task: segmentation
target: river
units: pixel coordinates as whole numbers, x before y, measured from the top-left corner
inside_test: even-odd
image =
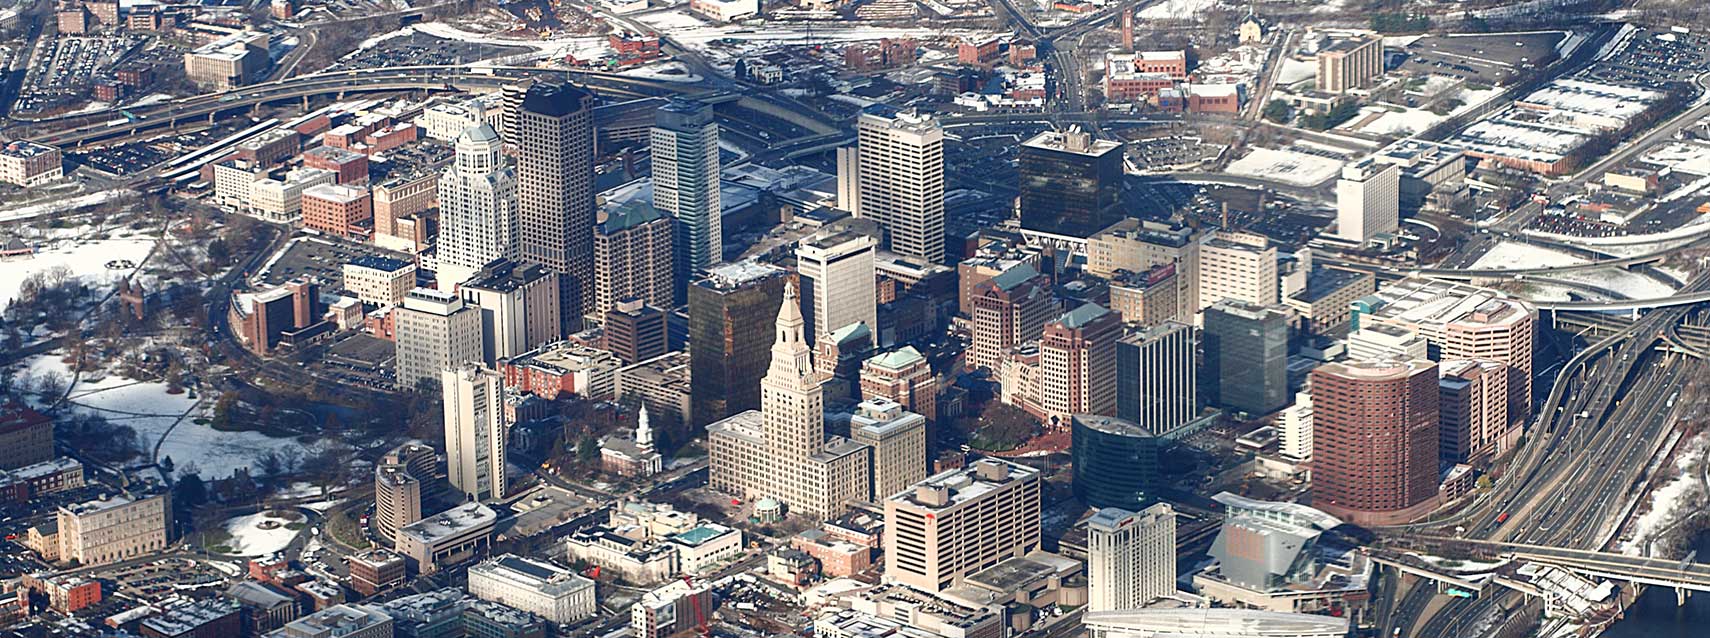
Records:
[[[1603,634],[1605,638],[1696,638],[1710,635],[1710,595],[1695,592],[1684,606],[1676,606],[1676,594],[1671,589],[1654,587],[1647,589],[1627,612],[1626,617]],[[1700,556],[1710,556],[1710,531],[1699,535],[1694,545]]]

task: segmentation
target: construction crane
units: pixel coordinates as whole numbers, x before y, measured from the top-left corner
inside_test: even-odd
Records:
[[[695,614],[696,620],[698,627],[698,635],[702,638],[711,638],[711,631],[699,598],[694,592],[695,586],[692,576],[688,574],[684,574],[682,578],[689,591],[686,595],[690,597],[692,608]]]

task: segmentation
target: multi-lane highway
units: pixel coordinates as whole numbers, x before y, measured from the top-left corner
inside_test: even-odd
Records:
[[[1575,356],[1562,368],[1523,446],[1489,494],[1454,514],[1385,531],[1403,537],[1410,533],[1436,534],[1574,548],[1600,549],[1614,533],[1624,511],[1643,483],[1644,473],[1671,429],[1673,410],[1686,381],[1703,370],[1698,360],[1671,353],[1656,353],[1651,346],[1689,311],[1685,307],[1655,310]],[[1398,627],[1412,637],[1471,636],[1513,604],[1510,593],[1495,593],[1477,600],[1454,599],[1433,614],[1427,614],[1436,588],[1424,582],[1405,595],[1389,618],[1381,619],[1383,632]],[[1690,295],[1710,289],[1710,279],[1699,277],[1681,291]]]

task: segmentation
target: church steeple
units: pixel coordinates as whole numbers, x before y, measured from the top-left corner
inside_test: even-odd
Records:
[[[640,408],[638,416],[638,422],[635,437],[635,442],[640,450],[644,453],[649,453],[653,451],[653,440],[649,416],[646,405],[644,403]]]

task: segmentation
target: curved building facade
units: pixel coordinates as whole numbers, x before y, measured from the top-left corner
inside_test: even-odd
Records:
[[[1312,507],[1361,525],[1401,523],[1426,512],[1437,503],[1438,486],[1439,402],[1437,365],[1429,360],[1389,360],[1326,364],[1311,372],[1311,393],[1314,412]]]
[[[1133,422],[1109,416],[1083,414],[1072,417],[1072,436],[1073,488],[1075,495],[1091,508],[1115,507],[1133,510],[1141,508],[1152,501],[1158,480],[1158,454],[1161,441]]]
[[[435,489],[439,483],[439,456],[433,448],[419,443],[406,443],[384,455],[375,470],[375,530],[382,538],[393,539],[400,528],[421,519],[423,499],[430,501],[437,496]]]

